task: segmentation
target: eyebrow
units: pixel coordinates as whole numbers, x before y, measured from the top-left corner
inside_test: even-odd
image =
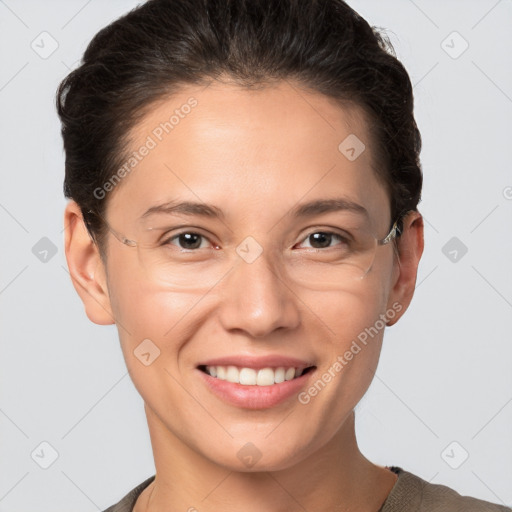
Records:
[[[360,204],[344,198],[335,198],[331,199],[322,199],[313,201],[299,205],[290,212],[293,217],[306,217],[326,213],[340,211],[348,211],[362,215],[368,218],[369,216],[368,211]]]
[[[361,205],[345,198],[333,198],[331,199],[320,199],[301,204],[292,209],[289,213],[292,217],[299,218],[309,217],[320,214],[325,213],[341,211],[348,211],[362,215],[369,218],[368,211]],[[225,214],[221,209],[211,204],[190,201],[176,202],[171,201],[166,203],[149,208],[141,217],[142,219],[155,214],[179,214],[191,216],[199,216],[207,218],[214,218],[225,219]]]
[[[140,218],[145,218],[154,214],[179,214],[193,216],[199,216],[215,218],[224,218],[224,214],[222,210],[213,205],[189,201],[185,201],[177,203],[172,201],[149,208]]]

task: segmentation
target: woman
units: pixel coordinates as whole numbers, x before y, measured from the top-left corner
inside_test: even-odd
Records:
[[[412,87],[406,71],[392,53],[389,44],[342,0],[300,2],[296,0],[150,0],[100,31],[89,44],[81,65],[58,87],[57,102],[66,154],[66,255],[70,273],[91,322],[117,325],[126,366],[144,402],[157,472],[107,511],[291,511],[504,510],[508,508],[457,494],[446,486],[430,484],[402,468],[376,466],[359,452],[354,427],[354,409],[369,387],[379,359],[385,325],[394,325],[411,303],[423,246],[423,221],[417,207],[421,195],[420,136],[413,115]]]

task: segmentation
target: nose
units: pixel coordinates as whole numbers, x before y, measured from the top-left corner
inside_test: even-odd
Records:
[[[300,321],[299,300],[276,266],[270,263],[271,257],[264,252],[252,263],[239,259],[226,278],[223,288],[223,299],[220,308],[220,321],[225,329],[231,331],[243,331],[246,335],[257,338],[263,337],[278,329],[292,329],[298,326]]]

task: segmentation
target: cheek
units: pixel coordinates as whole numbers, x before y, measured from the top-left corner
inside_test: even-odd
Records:
[[[334,345],[340,350],[353,339],[365,337],[358,335],[378,322],[377,327],[382,330],[382,322],[379,321],[380,315],[385,314],[386,310],[391,281],[387,274],[374,267],[370,273],[356,286],[346,290],[342,289],[313,294],[303,298],[305,305],[312,305],[309,309],[316,315],[310,315],[310,323],[323,328],[332,340]]]
[[[309,325],[317,329],[322,325],[325,336],[317,349],[323,360],[322,381],[332,383],[331,392],[342,395],[346,403],[354,401],[354,405],[364,393],[371,381],[379,359],[387,318],[391,318],[386,308],[390,281],[374,268],[360,287],[349,292],[343,291],[324,293],[317,296],[315,311],[321,321],[313,319]],[[318,339],[318,333],[310,339]]]
[[[135,254],[130,258],[114,258],[119,255],[113,254],[114,257],[109,259],[108,286],[112,310],[117,323],[124,327],[119,330],[126,337],[132,338],[132,342],[146,338],[160,339],[169,334],[179,320],[185,317],[198,301],[197,293],[173,293],[147,279],[144,275]]]
[[[188,294],[171,293],[156,289],[146,282],[140,281],[131,277],[118,275],[119,280],[112,284],[112,305],[116,320],[122,352],[128,372],[135,387],[146,402],[161,415],[172,414],[166,408],[184,399],[181,382],[181,377],[176,367],[177,362],[181,356],[181,351],[192,335],[193,316],[191,312],[199,299]]]
[[[187,340],[186,327],[190,324],[191,314],[199,299],[196,295],[184,293],[170,293],[140,276],[140,272],[127,262],[111,269],[108,276],[108,284],[111,306],[118,330],[121,346],[127,367],[136,385],[142,371],[146,383],[149,373],[149,366],[153,369],[168,367],[170,362],[176,360],[181,347]],[[153,361],[146,369],[145,362]]]

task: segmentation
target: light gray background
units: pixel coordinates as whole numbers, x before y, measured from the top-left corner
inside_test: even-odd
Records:
[[[425,218],[425,246],[414,302],[399,323],[386,331],[380,364],[370,390],[357,408],[357,436],[364,455],[377,464],[401,466],[425,479],[492,502],[512,505],[512,347],[510,329],[512,314],[512,178],[511,167],[512,101],[512,2],[508,0],[452,1],[428,0],[360,1],[348,2],[372,24],[386,28],[415,85],[416,115],[423,138],[424,193],[419,208]],[[91,37],[101,28],[139,3],[131,0],[78,0],[58,1],[0,0],[0,167],[1,171],[0,210],[1,240],[0,293],[2,345],[0,361],[0,511],[94,511],[106,508],[155,471],[142,401],[128,377],[114,326],[102,327],[89,322],[70,281],[63,251],[63,193],[64,157],[53,97],[58,84],[77,64]],[[45,236],[56,246],[57,252],[43,263],[31,250]],[[42,441],[49,443],[59,456],[47,470],[39,465],[51,462],[51,451]],[[45,59],[39,53],[51,50],[52,37],[59,47]],[[466,40],[469,48],[456,58]],[[462,257],[461,242],[469,249]]]

